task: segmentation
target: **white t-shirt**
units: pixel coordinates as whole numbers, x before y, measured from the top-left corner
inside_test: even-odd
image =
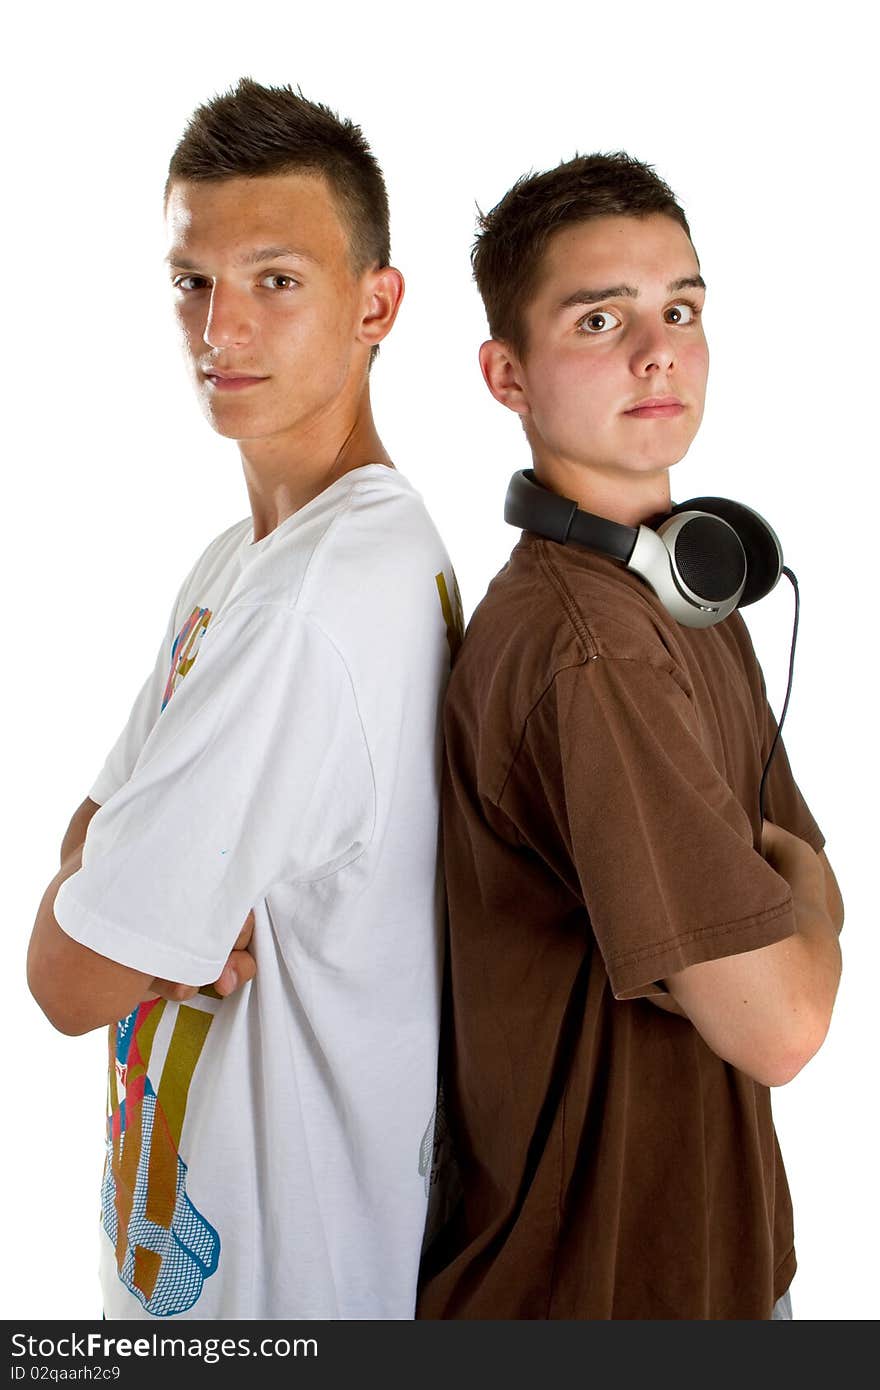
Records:
[[[108,1151],[102,1197],[102,1286],[107,1318],[408,1318],[413,1315],[435,1097],[443,902],[437,864],[440,705],[460,610],[448,557],[416,491],[395,470],[374,464],[348,473],[257,544],[246,520],[212,541],[182,587],[157,664],[90,795],[102,805],[89,826],[81,870],[62,885],[54,910],[67,934],[116,962],[198,986],[216,979],[251,907],[255,913],[256,980],[225,1000],[202,992],[186,1004],[147,1002],[111,1031]]]

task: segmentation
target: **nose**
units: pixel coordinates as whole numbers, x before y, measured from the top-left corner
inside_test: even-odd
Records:
[[[645,377],[657,372],[668,373],[673,370],[675,363],[675,352],[669,326],[655,323],[645,327],[634,348],[631,360],[631,369],[636,376]]]
[[[243,346],[250,342],[253,336],[253,325],[245,296],[229,286],[225,286],[215,281],[212,288],[207,317],[203,333],[204,340],[208,346],[216,349]]]

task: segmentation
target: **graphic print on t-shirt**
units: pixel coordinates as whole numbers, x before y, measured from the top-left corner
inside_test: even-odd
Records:
[[[160,709],[164,710],[179,683],[190,671],[195,661],[201,642],[212,616],[211,610],[197,606],[193,610],[186,622],[177,635],[172,646],[170,670]]]
[[[195,1208],[186,1192],[187,1166],[178,1151],[191,1081],[214,1015],[206,1010],[179,1005],[156,1090],[147,1075],[155,1035],[166,1009],[164,1000],[146,1001],[110,1031],[107,1153],[102,1188],[102,1223],[115,1249],[117,1270],[121,1281],[151,1314],[167,1317],[187,1310],[199,1299],[205,1279],[215,1272],[219,1264],[220,1239],[216,1230]],[[191,671],[212,614],[209,609],[196,606],[172,643],[170,670],[160,710],[164,710],[181,680]]]
[[[102,1222],[115,1250],[117,1270],[122,1282],[150,1314],[161,1317],[181,1313],[192,1307],[201,1294],[204,1282],[219,1266],[220,1236],[196,1209],[186,1193],[187,1166],[177,1152],[190,1084],[212,1021],[212,1012],[179,1004],[156,1090],[147,1075],[156,1034],[166,1008],[165,1000],[146,1001],[117,1026],[111,1037],[107,1151],[102,1191]]]

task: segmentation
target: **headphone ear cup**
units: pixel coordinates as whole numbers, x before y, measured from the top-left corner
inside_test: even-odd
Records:
[[[698,497],[672,507],[671,515],[684,511],[700,511],[716,516],[729,524],[737,534],[745,552],[747,568],[745,587],[736,607],[744,607],[761,599],[772,590],[782,573],[783,559],[780,543],[773,529],[758,513],[743,504],[728,499],[715,497]]]

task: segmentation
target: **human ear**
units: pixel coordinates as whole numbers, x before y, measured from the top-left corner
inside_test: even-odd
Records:
[[[522,382],[522,368],[508,346],[500,340],[491,339],[480,345],[479,360],[484,380],[495,399],[522,417],[530,413],[530,407]]]
[[[402,300],[405,286],[402,274],[395,267],[385,267],[371,273],[365,286],[365,309],[360,323],[358,339],[371,347],[377,345],[389,332],[394,322]]]

